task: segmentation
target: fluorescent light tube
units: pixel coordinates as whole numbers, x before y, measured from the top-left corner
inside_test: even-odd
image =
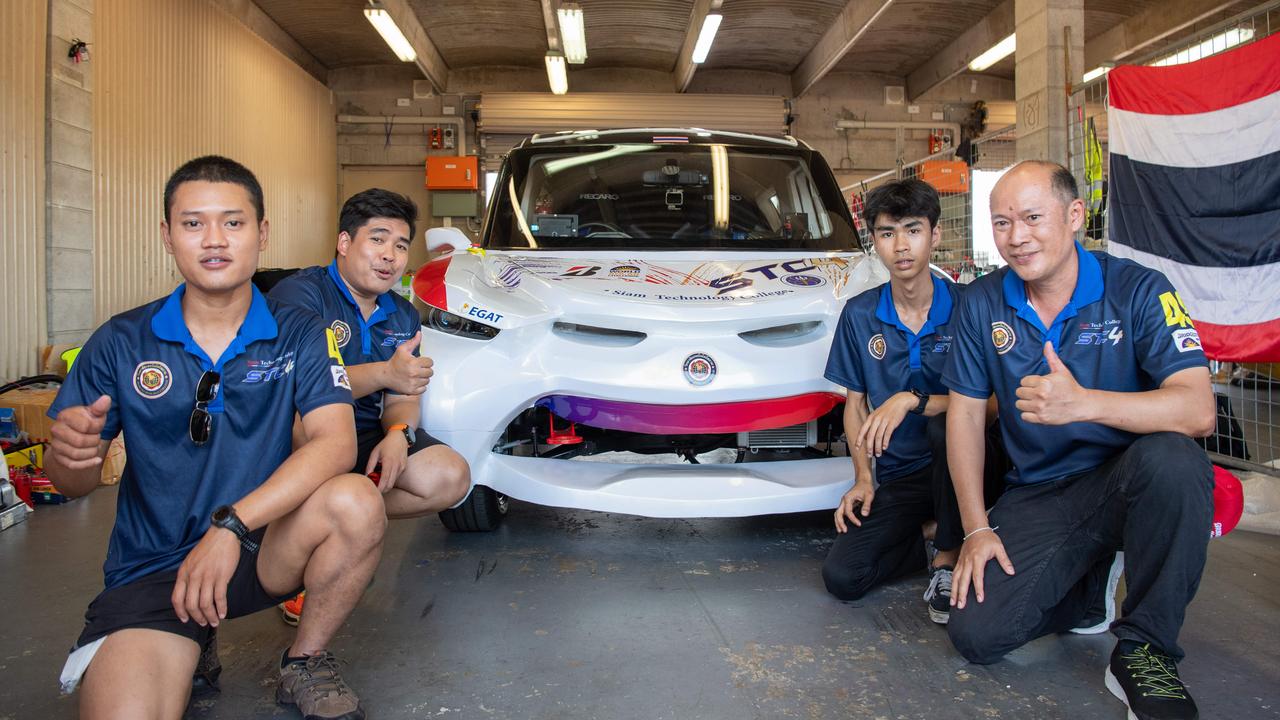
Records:
[[[559,28],[566,61],[571,64],[583,64],[587,58],[587,48],[586,44],[583,12],[580,6],[575,3],[565,3],[558,8],[557,13]]]
[[[562,55],[552,53],[548,53],[545,57],[545,61],[551,92],[558,95],[566,94],[568,89],[567,74],[565,59]]]
[[[694,64],[701,64],[706,60],[717,32],[722,20],[722,14],[708,14],[705,18],[697,41],[693,50],[691,59]]]
[[[1008,36],[969,63],[969,69],[976,72],[982,72],[1016,51],[1016,33]]]
[[[1246,43],[1254,38],[1255,32],[1253,28],[1247,27],[1233,28],[1213,36],[1195,45],[1150,63],[1153,66],[1167,66],[1191,62],[1218,53],[1235,46]]]
[[[1084,74],[1082,78],[1082,82],[1087,83],[1095,79],[1104,75],[1109,72],[1110,68],[1105,66],[1100,66]]]
[[[369,7],[364,10],[365,16],[400,60],[406,62],[413,62],[416,58],[416,52],[400,30],[386,10],[378,7]]]

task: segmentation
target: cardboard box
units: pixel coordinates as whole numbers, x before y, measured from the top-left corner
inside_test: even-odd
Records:
[[[16,419],[20,429],[26,432],[32,441],[41,441],[49,439],[52,421],[46,414],[57,393],[57,389],[20,388],[0,395],[0,407],[10,408],[14,410]]]

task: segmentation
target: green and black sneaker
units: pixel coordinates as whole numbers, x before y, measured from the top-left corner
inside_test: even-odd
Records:
[[[1129,707],[1128,720],[1198,720],[1198,710],[1186,687],[1178,676],[1176,664],[1170,656],[1149,644],[1121,639],[1113,651],[1105,678],[1107,689]]]

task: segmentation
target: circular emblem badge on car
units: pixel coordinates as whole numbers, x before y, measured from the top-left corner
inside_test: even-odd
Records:
[[[886,350],[886,342],[883,334],[876,334],[869,339],[868,344],[868,351],[875,359],[880,360],[884,358]]]
[[[684,360],[683,367],[683,373],[687,381],[693,386],[703,386],[708,384],[714,379],[716,372],[716,365],[714,359],[706,353],[693,353]]]
[[[789,275],[782,278],[783,281],[791,285],[801,287],[815,287],[824,285],[826,281],[821,277],[810,275],[798,274],[796,275]]]
[[[340,348],[344,348],[349,341],[351,336],[350,327],[344,322],[340,320],[335,320],[330,327],[334,333],[336,345]]]
[[[143,361],[136,366],[133,381],[136,392],[143,397],[149,399],[157,399],[166,394],[172,385],[172,373],[165,363],[157,361]]]
[[[999,354],[1004,354],[1014,347],[1016,340],[1016,336],[1011,326],[1002,321],[992,322],[992,330],[991,337],[995,348]]]

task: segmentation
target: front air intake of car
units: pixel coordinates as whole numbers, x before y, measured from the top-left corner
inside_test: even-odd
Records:
[[[647,337],[646,333],[557,321],[553,326],[553,332],[559,336],[577,342],[606,347],[628,347],[636,345]]]
[[[786,347],[798,345],[809,341],[814,334],[820,331],[822,325],[822,321],[807,321],[776,326],[739,333],[739,337],[752,344],[767,347]]]

